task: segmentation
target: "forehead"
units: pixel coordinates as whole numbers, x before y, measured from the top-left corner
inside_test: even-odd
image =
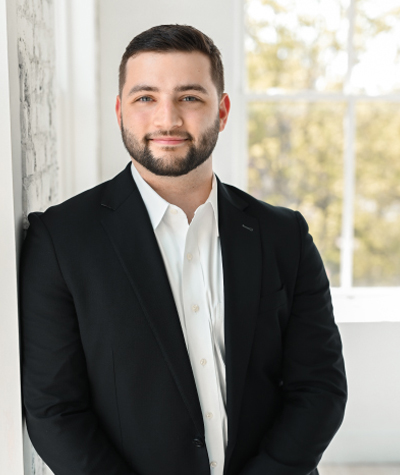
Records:
[[[204,54],[200,52],[186,52],[174,51],[172,52],[142,52],[128,59],[126,66],[126,75],[124,88],[124,92],[138,84],[146,84],[163,89],[172,89],[179,84],[186,84],[195,83],[203,85],[211,94],[214,87],[211,76],[211,63],[209,58]]]

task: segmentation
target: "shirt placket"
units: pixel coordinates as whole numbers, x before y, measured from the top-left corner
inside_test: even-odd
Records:
[[[203,227],[208,223],[204,221],[213,217],[203,209],[201,214],[195,216],[187,232],[184,255],[182,283],[185,320],[189,344],[189,355],[196,384],[204,421],[206,443],[210,461],[211,474],[216,475],[222,475],[224,452],[218,390],[215,369],[212,336],[210,331],[211,317],[206,298],[206,284],[201,266],[200,252],[198,240],[199,225]]]

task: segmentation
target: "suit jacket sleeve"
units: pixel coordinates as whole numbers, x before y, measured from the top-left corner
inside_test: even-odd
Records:
[[[307,475],[315,469],[323,453],[342,422],[347,395],[347,390],[340,335],[334,321],[328,280],[319,254],[308,231],[308,227],[303,217],[295,212],[300,231],[301,251],[295,285],[291,313],[283,338],[282,394],[283,402],[282,410],[277,415],[273,428],[266,433],[260,446],[258,454],[247,463],[240,475],[257,475],[261,474],[282,475]]]
[[[20,273],[20,297],[22,348],[22,373],[23,397],[28,431],[35,449],[56,475],[86,474],[135,475],[105,435],[91,406],[89,382],[86,370],[86,364],[73,299],[62,276],[50,235],[39,213],[31,213],[29,219],[31,224],[22,250]]]

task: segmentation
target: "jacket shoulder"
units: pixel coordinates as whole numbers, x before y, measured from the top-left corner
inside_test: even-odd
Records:
[[[254,197],[248,193],[232,185],[224,184],[228,192],[233,195],[246,202],[247,204],[246,212],[258,218],[268,218],[281,221],[282,223],[290,221],[291,222],[296,221],[296,215],[301,215],[298,211],[285,207],[273,205],[269,203]]]
[[[122,202],[132,191],[132,186],[133,182],[128,165],[125,169],[113,178],[103,182],[64,201],[48,208],[43,212],[34,212],[29,214],[28,219],[33,215],[40,216],[42,220],[48,224],[59,222],[82,222],[82,220],[92,221],[100,215],[103,201],[112,192]]]
[[[41,213],[37,211],[29,213],[28,218],[29,222],[31,222],[31,216],[39,216],[45,222],[49,224],[54,221],[63,220],[76,216],[81,216],[86,215],[89,217],[99,203],[107,182],[104,182],[90,189],[80,193],[58,204],[51,206]]]

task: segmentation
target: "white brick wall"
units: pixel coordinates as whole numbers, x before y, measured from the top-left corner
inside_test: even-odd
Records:
[[[54,7],[53,0],[18,0],[17,14],[18,18],[18,53],[20,84],[21,140],[22,155],[24,227],[27,227],[27,214],[32,211],[43,211],[51,205],[56,203],[58,198],[58,167],[56,151],[57,140],[55,119],[56,115],[56,86],[55,82],[56,74],[54,22]]]
[[[27,215],[32,211],[42,211],[58,201],[59,176],[58,176],[56,122],[56,73],[54,19],[54,7],[53,0],[17,0],[17,18],[18,54],[20,90],[20,106],[22,167],[23,187],[23,217],[24,229],[28,226]],[[25,430],[24,453],[25,473],[31,475],[45,475],[51,473],[32,447]]]

